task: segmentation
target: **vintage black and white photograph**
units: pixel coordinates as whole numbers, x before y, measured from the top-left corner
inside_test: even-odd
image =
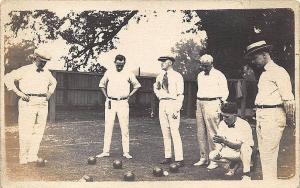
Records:
[[[127,184],[160,182],[166,187],[171,183],[194,182],[193,186],[209,185],[209,182],[237,183],[251,185],[269,182],[282,187],[299,187],[299,127],[298,123],[299,71],[299,27],[299,3],[295,1],[252,1],[227,3],[221,0],[222,6],[213,1],[202,3],[191,1],[143,1],[8,1],[1,2],[1,173],[2,187],[27,182],[69,182],[84,186],[88,186],[94,183],[114,183]]]

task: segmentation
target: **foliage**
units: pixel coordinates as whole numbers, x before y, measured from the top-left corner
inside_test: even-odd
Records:
[[[206,40],[200,41],[200,44],[196,43],[193,39],[190,39],[186,41],[181,41],[175,44],[175,47],[172,48],[172,52],[176,54],[175,58],[176,62],[174,65],[174,69],[181,73],[183,76],[185,80],[195,80],[200,70],[198,69],[200,68],[199,63],[199,59],[202,55],[206,53]]]

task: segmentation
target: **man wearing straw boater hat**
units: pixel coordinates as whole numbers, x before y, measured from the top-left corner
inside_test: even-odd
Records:
[[[286,126],[286,119],[290,117],[294,118],[294,113],[295,109],[294,102],[294,96],[292,92],[292,87],[289,75],[285,69],[274,63],[270,55],[271,46],[264,41],[258,41],[247,46],[246,51],[245,58],[249,59],[251,63],[255,65],[263,71],[259,79],[258,86],[258,92],[255,101],[256,108],[257,132],[258,143],[262,166],[263,179],[268,180],[273,180],[277,179],[277,161],[280,141],[282,136],[283,131]]]
[[[49,70],[44,67],[51,58],[48,53],[48,52],[38,47],[33,54],[33,63],[29,65],[24,66],[5,75],[4,80],[5,84],[9,90],[11,90],[20,98],[18,104],[19,114],[18,118],[19,132],[19,144],[20,148],[19,153],[19,164],[26,164],[29,162],[36,162],[38,159],[38,154],[39,148],[44,132],[47,120],[48,108],[48,100],[55,90],[57,82]],[[15,81],[18,81],[20,87],[16,87]]]
[[[160,164],[170,164],[172,161],[172,140],[174,145],[175,163],[180,167],[184,166],[183,155],[182,142],[179,130],[180,122],[180,110],[182,107],[184,96],[184,81],[182,75],[173,69],[173,65],[175,61],[174,57],[170,56],[162,56],[157,59],[160,61],[163,72],[157,76],[156,81],[153,86],[154,87],[154,91],[159,100],[159,116],[160,124],[163,136],[164,146],[165,159]]]

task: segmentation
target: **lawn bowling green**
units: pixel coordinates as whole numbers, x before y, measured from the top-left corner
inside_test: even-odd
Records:
[[[111,157],[98,158],[96,165],[87,165],[87,158],[94,156],[101,152],[103,144],[104,124],[104,114],[99,112],[83,111],[73,111],[71,112],[57,112],[57,123],[48,123],[41,145],[39,155],[48,161],[44,167],[37,167],[35,164],[22,166],[18,164],[18,139],[17,124],[11,124],[6,127],[6,144],[7,176],[9,180],[20,181],[78,181],[85,175],[92,176],[94,181],[123,181],[124,174],[128,171],[133,171],[135,175],[135,181],[159,181],[192,180],[214,180],[219,179],[226,180],[228,179],[237,180],[241,179],[241,169],[239,169],[236,175],[232,177],[225,177],[223,168],[218,168],[210,171],[203,167],[196,167],[192,165],[199,157],[196,136],[196,130],[195,119],[188,119],[183,117],[181,121],[180,131],[182,135],[185,163],[186,165],[180,169],[178,173],[171,173],[167,176],[157,177],[153,176],[153,167],[158,166],[169,172],[169,165],[160,165],[159,163],[163,158],[163,141],[158,119],[144,116],[136,116],[135,112],[131,110],[130,125],[130,148],[133,159],[128,160],[122,157],[122,152],[119,123],[116,123],[113,134],[111,152]],[[294,168],[293,165],[295,161],[293,148],[294,138],[291,130],[287,128],[284,132],[281,144],[279,158],[279,176],[286,177],[293,173]],[[123,165],[123,169],[113,169],[113,161],[117,159],[122,160]],[[260,164],[259,161],[253,177],[255,179],[261,179]]]

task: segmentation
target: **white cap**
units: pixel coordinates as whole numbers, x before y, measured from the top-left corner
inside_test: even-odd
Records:
[[[206,54],[200,57],[200,63],[208,63],[212,64],[213,62],[213,57],[211,55],[207,54]]]

